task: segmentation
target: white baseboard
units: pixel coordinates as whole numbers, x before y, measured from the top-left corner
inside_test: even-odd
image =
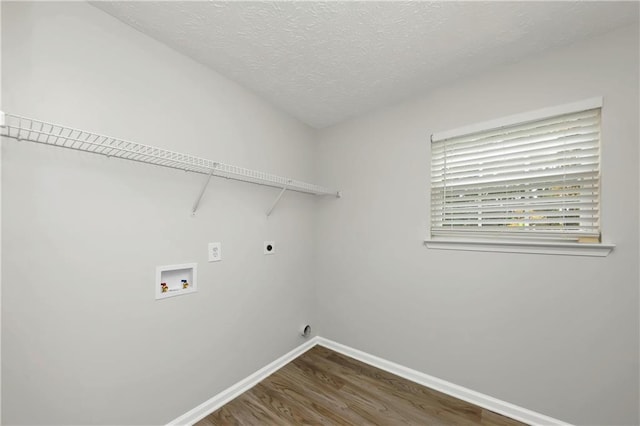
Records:
[[[568,423],[544,415],[495,398],[463,387],[378,357],[318,336],[318,344],[332,350],[411,381],[473,404],[486,409],[531,425],[568,426]]]
[[[251,388],[255,385],[316,345],[320,345],[332,350],[411,381],[500,414],[531,425],[560,426],[571,426],[567,423],[547,416],[463,387],[409,368],[333,341],[318,336],[313,338],[244,379],[216,395],[193,409],[170,422],[167,426],[192,425],[197,422]]]
[[[248,390],[308,350],[315,346],[318,342],[318,338],[314,337],[303,344],[294,349],[237,383],[204,402],[195,408],[173,420],[166,426],[192,425]]]

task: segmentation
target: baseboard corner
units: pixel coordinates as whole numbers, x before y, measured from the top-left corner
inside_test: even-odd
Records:
[[[309,339],[305,342],[252,374],[214,396],[191,410],[169,422],[166,426],[190,426],[202,419],[211,413],[250,389],[258,383],[310,349],[318,344],[319,338],[316,336]]]
[[[532,425],[559,426],[570,426],[570,424],[516,405],[412,369],[365,352],[319,336],[315,336],[249,376],[224,390],[198,406],[168,423],[167,426],[175,426],[192,425],[248,390],[255,385],[316,345],[322,346],[408,380],[513,419]]]

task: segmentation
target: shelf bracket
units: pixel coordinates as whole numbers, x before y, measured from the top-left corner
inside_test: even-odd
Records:
[[[192,210],[192,216],[195,216],[195,214],[204,195],[204,194],[214,172],[214,169],[211,169],[210,173],[209,173],[201,190],[198,197],[194,203]]]
[[[269,217],[276,206],[280,200],[284,193],[287,189],[288,188],[284,187],[282,189],[274,201],[271,206],[266,213],[267,217]]]

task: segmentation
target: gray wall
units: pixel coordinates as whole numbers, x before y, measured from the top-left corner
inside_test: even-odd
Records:
[[[322,174],[319,180],[340,186],[345,196],[337,203],[319,204],[318,277],[320,335],[472,389],[566,421],[587,424],[639,424],[638,403],[639,321],[638,220],[638,66],[639,36],[636,26],[443,87],[417,100],[381,110],[322,132],[317,152]],[[428,233],[429,134],[506,115],[589,98],[604,95],[602,134],[602,225],[604,240],[618,245],[607,258],[602,258],[430,250],[421,243]]]
[[[1,300],[2,286],[2,243],[1,245],[2,237],[2,183],[2,138],[0,138],[0,424],[2,417],[2,388],[1,384],[2,380],[2,368],[1,370],[2,350],[1,340],[2,327],[1,308],[2,304]],[[2,8],[0,4],[0,83],[2,80],[2,56],[1,52],[2,34],[1,28],[2,18]],[[2,91],[0,86],[0,111],[3,105],[2,100]]]
[[[313,321],[312,260],[309,244],[313,239],[314,199],[303,194],[287,193],[268,221],[264,214],[279,190],[214,178],[196,217],[190,218],[190,209],[203,183],[203,176],[5,139],[2,145],[2,285],[2,370],[3,424],[161,424],[172,420],[302,343],[296,328],[304,321]],[[128,27],[87,3],[2,3],[3,106],[5,110],[243,166],[313,181],[313,132],[244,89]],[[199,262],[198,293],[155,302],[155,266],[193,261]],[[208,241],[222,241],[223,262],[207,264],[206,253]],[[263,240],[276,240],[278,255],[263,256]]]

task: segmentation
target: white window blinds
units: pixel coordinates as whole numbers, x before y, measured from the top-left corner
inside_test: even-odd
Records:
[[[546,240],[599,241],[600,121],[600,107],[523,121],[489,129],[456,135],[449,132],[438,138],[435,134],[431,147],[431,236],[457,236],[531,238]]]

